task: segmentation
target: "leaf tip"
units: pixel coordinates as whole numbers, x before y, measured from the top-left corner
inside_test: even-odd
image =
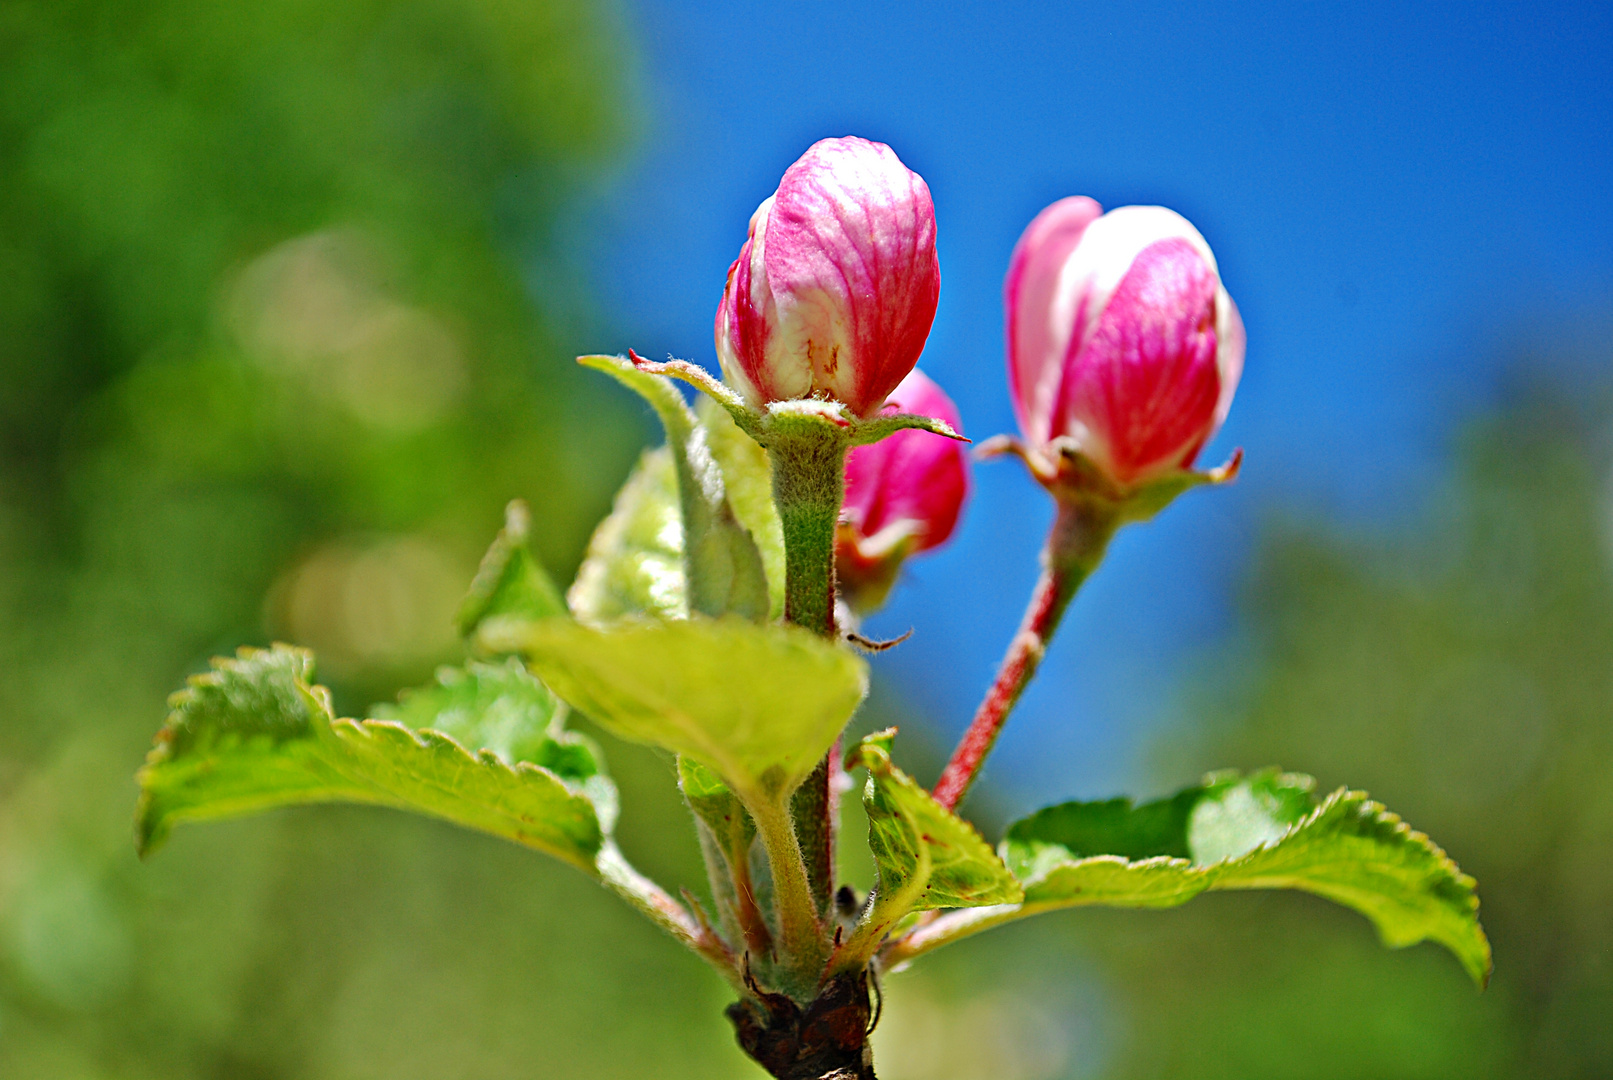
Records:
[[[866,736],[846,754],[842,768],[848,771],[860,767],[866,768],[872,773],[888,773],[892,766],[891,750],[894,738],[899,729],[894,725],[883,730]]]
[[[164,816],[153,807],[150,790],[142,790],[136,808],[134,824],[134,844],[137,857],[144,862],[165,842],[171,830],[171,826]]]

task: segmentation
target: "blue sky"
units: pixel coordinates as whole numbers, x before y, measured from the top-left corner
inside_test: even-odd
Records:
[[[1495,400],[1504,339],[1563,320],[1604,327],[1613,291],[1613,5],[1371,4],[687,3],[631,0],[623,19],[639,50],[645,128],[637,155],[580,220],[578,238],[609,338],[591,347],[715,363],[710,324],[726,270],[744,238],[748,217],[791,161],[817,138],[851,133],[887,142],[929,183],[936,203],[943,286],[939,314],[921,365],[953,395],[973,438],[1014,429],[1003,372],[1000,281],[1017,234],[1042,206],[1065,194],[1090,194],[1106,206],[1158,202],[1183,212],[1208,237],[1249,331],[1247,369],[1226,428],[1203,460],[1245,447],[1246,472],[1234,489],[1191,493],[1149,526],[1129,528],[1075,606],[987,772],[1015,808],[1073,795],[1108,794],[1135,781],[1143,748],[1193,665],[1232,633],[1232,599],[1261,520],[1274,511],[1327,514],[1360,524],[1408,519],[1441,475],[1452,425]],[[875,668],[910,689],[939,740],[949,742],[966,724],[1020,615],[1051,506],[1010,462],[977,467],[976,496],[951,547],[918,563],[872,633],[918,632]]]

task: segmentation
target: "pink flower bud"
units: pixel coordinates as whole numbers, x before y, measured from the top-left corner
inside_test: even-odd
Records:
[[[846,404],[857,416],[872,416],[917,362],[935,315],[939,286],[933,205],[927,185],[884,144],[848,137],[818,141],[786,171],[775,195],[764,201],[751,218],[749,235],[730,271],[715,322],[716,348],[726,379],[752,405],[822,395]]]
[[[1215,259],[1201,234],[1179,214],[1161,207],[1127,206],[1103,214],[1097,202],[1084,198],[1065,198],[1042,211],[1025,230],[1014,251],[1005,285],[1008,365],[1015,410],[1023,433],[1034,448],[1063,437],[1124,487],[1190,466],[1225,418],[1242,369],[1245,341],[1242,319],[1219,279]]]
[[[837,572],[843,591],[856,609],[867,610],[882,602],[904,557],[935,548],[950,538],[969,490],[968,457],[964,443],[920,430],[908,429],[851,450],[846,461],[846,493],[836,550]],[[914,368],[895,389],[886,405],[886,410],[930,416],[962,430],[957,408],[944,392],[920,370]]]

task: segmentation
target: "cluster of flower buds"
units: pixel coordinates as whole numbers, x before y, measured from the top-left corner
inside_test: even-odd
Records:
[[[1244,330],[1207,244],[1191,223],[1164,207],[1130,206],[1108,212],[1089,198],[1066,198],[1044,209],[1019,238],[1005,283],[1008,372],[1014,407],[1025,441],[1020,450],[1044,484],[1060,498],[1086,484],[1117,500],[1149,483],[1188,470],[1225,417],[1243,365]],[[894,411],[938,417],[961,431],[957,408],[916,366],[935,315],[939,290],[934,211],[927,185],[884,144],[853,138],[820,140],[786,171],[777,191],[757,208],[739,256],[731,266],[715,323],[716,350],[727,381],[753,409],[804,398],[838,402],[860,419]],[[905,557],[940,546],[952,534],[968,490],[968,461],[960,444],[911,429],[851,451],[835,561],[843,595],[856,611],[881,604]]]

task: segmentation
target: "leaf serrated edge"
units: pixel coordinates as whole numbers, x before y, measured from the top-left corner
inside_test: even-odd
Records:
[[[394,720],[340,718],[327,723],[335,738],[352,737],[376,744],[383,738],[404,739],[428,753],[444,750],[465,760],[462,767],[491,769],[519,785],[534,777],[553,783],[561,790],[572,807],[583,805],[595,826],[592,841],[579,841],[578,849],[587,852],[588,858],[579,858],[575,852],[535,839],[525,829],[517,828],[509,838],[559,859],[593,876],[598,877],[597,856],[607,839],[591,800],[575,790],[553,771],[530,762],[509,762],[492,750],[470,750],[448,734],[430,728],[416,729]],[[413,781],[452,799],[460,795],[451,785],[412,774]],[[499,809],[493,811],[495,815],[525,824],[529,823],[528,816]],[[460,824],[450,815],[436,810],[431,815]],[[418,812],[417,808],[400,799],[397,805]],[[384,789],[371,778],[362,778],[365,783]]]
[[[135,776],[138,790],[134,819],[136,854],[143,860],[158,848],[171,830],[173,822],[155,822],[150,819],[152,795],[149,785],[155,769],[173,758],[173,741],[185,722],[184,716],[186,709],[199,704],[198,691],[223,688],[227,678],[242,675],[244,666],[264,655],[285,655],[299,662],[293,678],[305,686],[314,671],[315,662],[312,650],[274,641],[268,648],[240,645],[233,657],[211,657],[208,670],[187,675],[184,686],[170,694],[165,702],[168,712]]]
[[[1018,880],[998,853],[971,822],[935,801],[928,791],[895,765],[889,753],[889,739],[875,735],[866,740],[847,757],[848,768],[860,763],[872,776],[902,785],[929,803],[962,832],[1003,869],[1005,877],[1023,892],[1023,884]],[[913,812],[903,806],[902,815],[919,841],[919,846],[927,852],[927,835],[921,830]],[[927,879],[923,889],[930,888]],[[874,752],[866,752],[872,747]]]
[[[1373,827],[1372,838],[1386,844],[1417,849],[1430,860],[1430,870],[1423,887],[1440,902],[1459,906],[1462,914],[1472,919],[1472,939],[1479,946],[1475,956],[1454,942],[1425,934],[1414,938],[1394,937],[1368,915],[1386,948],[1408,947],[1423,940],[1434,940],[1452,952],[1481,989],[1486,987],[1493,971],[1493,949],[1478,917],[1481,905],[1476,879],[1462,871],[1453,858],[1426,833],[1414,828],[1399,815],[1366,793],[1341,786],[1320,802],[1314,810],[1277,839],[1263,844],[1234,860],[1226,860],[1203,869],[1224,874],[1272,850],[1306,828],[1315,826],[1330,812],[1351,813],[1358,819],[1369,819]],[[1214,881],[1207,888],[1233,891],[1268,887],[1261,885],[1224,885]],[[1448,884],[1456,893],[1437,888],[1437,884]]]
[[[1196,867],[1189,860],[1165,855],[1135,861],[1113,855],[1095,855],[1056,864],[1023,883],[1029,897],[1024,903],[955,910],[892,943],[882,952],[882,959],[894,971],[918,956],[950,942],[1019,918],[1085,904],[1081,899],[1036,899],[1028,894],[1057,872],[1110,863],[1129,870],[1180,869],[1189,879],[1204,885],[1163,906],[1178,906],[1209,890],[1240,891],[1274,887],[1266,884],[1222,884],[1219,879],[1281,846],[1304,830],[1315,827],[1328,813],[1347,812],[1369,818],[1376,831],[1386,827],[1394,845],[1416,847],[1429,857],[1432,865],[1427,883],[1446,882],[1457,890],[1464,914],[1472,918],[1472,940],[1479,944],[1476,954],[1442,937],[1422,936],[1408,940],[1392,939],[1365,912],[1387,947],[1400,948],[1430,939],[1450,950],[1482,991],[1493,972],[1493,951],[1477,915],[1480,908],[1476,879],[1462,871],[1449,854],[1425,833],[1411,827],[1402,817],[1365,793],[1340,786],[1277,838],[1265,841],[1241,855]],[[1458,897],[1439,891],[1437,899],[1453,903]]]
[[[862,915],[849,938],[838,944],[831,958],[829,974],[860,968],[868,963],[905,919],[917,910],[913,906],[929,888],[934,865],[927,838],[912,810],[899,802],[895,805],[905,827],[916,839],[916,866],[912,881],[894,898],[881,895],[879,881],[869,895]],[[869,785],[884,781],[906,786],[912,793],[932,803],[941,814],[979,845],[979,849],[1000,866],[1007,881],[1020,893],[1020,902],[955,909],[963,912],[1022,906],[1024,891],[1021,883],[973,824],[937,802],[923,787],[895,765],[889,753],[895,728],[867,736],[847,754],[844,764],[848,770],[860,765],[869,772]],[[870,835],[874,825],[870,816]]]
[[[398,720],[335,718],[329,688],[309,682],[315,669],[312,651],[276,642],[268,648],[241,646],[234,657],[214,657],[209,671],[190,675],[184,687],[168,696],[169,715],[135,777],[140,789],[135,812],[136,850],[143,858],[155,849],[177,821],[151,821],[149,814],[152,795],[148,782],[156,768],[173,760],[172,740],[185,723],[186,710],[200,704],[200,692],[223,689],[231,678],[251,676],[248,667],[262,656],[286,656],[297,663],[292,672],[294,687],[312,701],[309,713],[313,738],[342,737],[345,732],[366,742],[374,742],[379,732],[402,736],[422,751],[446,748],[464,758],[467,767],[492,767],[519,783],[534,774],[556,784],[573,804],[582,803],[595,823],[597,838],[592,844],[578,846],[589,853],[587,860],[554,845],[536,842],[522,832],[521,843],[555,857],[598,878],[597,857],[607,838],[591,799],[553,771],[530,762],[509,762],[492,750],[472,751],[447,734],[430,728],[412,729]],[[374,801],[413,811],[419,810],[368,776],[361,776],[335,762],[327,762],[333,770],[359,786],[371,788],[381,796]],[[439,782],[417,778],[423,785],[451,798],[458,794]],[[452,821],[451,816],[435,811],[430,815]],[[521,821],[522,815],[503,815]]]

